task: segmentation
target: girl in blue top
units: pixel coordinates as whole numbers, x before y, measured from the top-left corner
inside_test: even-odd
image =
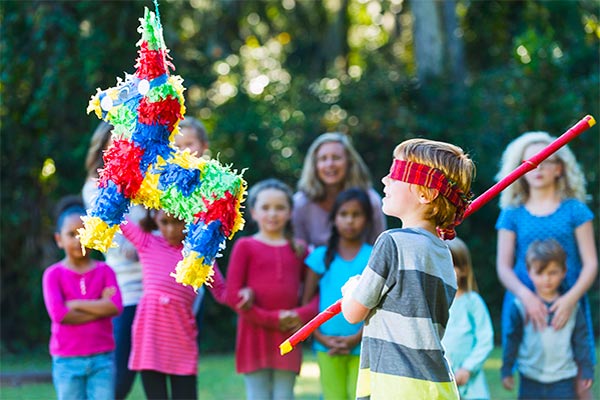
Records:
[[[353,188],[342,192],[337,196],[330,215],[332,230],[327,246],[317,247],[304,261],[309,268],[302,303],[308,303],[319,286],[319,311],[322,311],[341,297],[341,288],[350,277],[361,274],[367,263],[373,247],[364,241],[364,232],[370,228],[372,221],[372,208],[368,194],[361,189]],[[314,334],[314,344],[320,369],[320,377],[324,400],[333,399],[354,399],[359,365],[360,344],[362,336],[362,324],[350,324],[341,315],[337,315],[320,327]]]
[[[493,327],[487,306],[478,292],[469,250],[465,243],[459,237],[447,242],[450,249],[457,279],[458,289],[450,309],[450,315],[442,341],[448,359],[454,372],[461,399],[489,399],[490,395],[483,368],[484,363],[493,348]]]
[[[500,280],[507,289],[503,307],[502,320],[503,345],[508,324],[508,309],[515,295],[524,306],[526,315],[539,331],[548,325],[558,330],[565,326],[578,302],[585,313],[592,347],[594,338],[589,303],[585,294],[595,281],[598,262],[592,224],[593,214],[585,204],[585,178],[573,154],[567,147],[563,147],[533,170],[503,191],[500,197],[501,212],[496,225],[498,232],[497,259],[497,270]],[[558,241],[567,254],[567,273],[564,282],[564,292],[549,309],[535,294],[533,285],[527,273],[525,253],[530,244],[536,240],[551,239]],[[503,178],[521,163],[531,157],[555,139],[544,132],[527,132],[509,144],[502,157],[502,167],[496,178]]]

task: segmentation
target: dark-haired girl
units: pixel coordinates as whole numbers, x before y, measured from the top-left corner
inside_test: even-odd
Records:
[[[365,242],[365,232],[371,228],[373,212],[369,196],[363,189],[352,188],[340,193],[336,199],[329,217],[332,227],[331,234],[327,245],[316,248],[305,261],[309,268],[302,302],[307,302],[312,298],[318,287],[320,292],[319,311],[322,311],[341,297],[341,288],[350,277],[361,274],[367,263],[373,247]],[[359,363],[360,343],[362,335],[362,324],[350,324],[339,314],[322,325],[314,334],[314,345],[321,373],[320,377],[324,399],[354,399],[355,394]]]
[[[112,318],[122,312],[122,301],[115,275],[111,268],[103,262],[93,260],[82,248],[76,232],[84,226],[81,217],[86,213],[80,198],[70,196],[61,201],[58,208],[56,230],[54,235],[58,247],[64,250],[65,258],[45,269],[43,277],[43,289],[44,301],[51,320],[51,335],[49,349],[53,360],[52,375],[58,399],[114,399],[114,369],[113,352],[115,348],[112,325]]]

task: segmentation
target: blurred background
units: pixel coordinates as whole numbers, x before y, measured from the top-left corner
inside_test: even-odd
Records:
[[[381,179],[388,171],[394,145],[415,135],[452,142],[468,151],[478,165],[473,190],[477,196],[494,184],[500,156],[507,143],[526,130],[543,130],[558,136],[588,113],[600,120],[599,4],[597,0],[538,1],[396,0],[251,1],[215,0],[161,1],[160,10],[165,39],[178,74],[184,78],[187,114],[201,119],[208,126],[212,156],[242,171],[249,184],[274,176],[295,187],[307,147],[318,134],[333,130],[347,132],[369,166],[377,190],[381,193]],[[98,88],[114,87],[117,78],[134,72],[139,36],[137,29],[145,5],[153,10],[155,5],[150,1],[1,1],[0,10],[1,251],[1,352],[18,352],[35,347],[47,348],[49,321],[43,304],[41,279],[44,268],[62,257],[53,241],[53,207],[59,197],[80,191],[85,178],[84,160],[90,137],[99,120],[85,112],[89,98]],[[499,319],[503,292],[495,271],[496,234],[494,225],[499,212],[497,198],[463,223],[457,231],[471,249],[480,290],[489,307],[499,339]],[[597,238],[599,223],[599,129],[596,125],[570,144],[586,174]],[[201,351],[224,352],[234,349],[235,317],[231,311],[209,300],[205,314]],[[593,318],[598,328],[599,291],[597,282],[591,291]],[[226,271],[230,241],[219,265]],[[235,238],[253,232],[250,225]],[[387,221],[391,227],[399,226],[395,220]]]

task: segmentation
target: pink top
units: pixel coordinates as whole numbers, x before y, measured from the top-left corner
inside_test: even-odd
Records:
[[[63,324],[62,321],[69,311],[65,304],[68,300],[96,300],[101,298],[102,292],[106,287],[113,287],[117,289],[115,294],[111,299],[120,313],[122,309],[122,301],[115,275],[111,268],[103,262],[96,261],[94,267],[82,274],[69,268],[61,262],[56,263],[47,268],[43,275],[43,292],[45,304],[51,320],[51,333],[49,349],[51,355],[67,357],[74,356],[87,356],[112,351],[116,348],[113,335],[112,317],[107,317],[80,324]]]
[[[144,231],[134,223],[130,221],[120,226],[124,235],[137,249],[142,266],[143,280],[143,293],[137,308],[132,330],[132,348],[128,367],[133,370],[155,370],[166,374],[181,375],[196,375],[198,358],[197,329],[192,307],[196,295],[192,287],[177,283],[171,274],[182,257],[182,245],[173,247],[161,236]],[[213,286],[209,288],[217,300],[223,300],[225,294],[224,279],[216,267]]]
[[[252,288],[255,294],[254,306],[248,311],[238,311],[239,316],[237,328],[236,353],[236,369],[238,373],[248,373],[267,368],[292,371],[299,373],[302,360],[302,349],[296,349],[284,356],[280,355],[278,346],[294,332],[279,332],[279,311],[294,309],[298,312],[304,324],[318,313],[318,295],[307,305],[300,308],[300,292],[307,268],[303,263],[306,253],[301,257],[297,257],[290,245],[274,246],[266,244],[251,237],[244,237],[237,240],[232,249],[227,278],[227,301],[233,309],[239,301],[237,293],[241,288],[248,287]]]

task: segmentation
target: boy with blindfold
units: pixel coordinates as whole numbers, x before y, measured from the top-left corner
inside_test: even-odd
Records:
[[[451,239],[455,236],[454,227],[460,223],[471,198],[470,187],[474,172],[474,163],[459,147],[446,143],[422,139],[412,139],[399,144],[394,151],[394,159],[389,174],[382,179],[385,186],[382,211],[387,215],[400,218],[403,228],[387,230],[380,235],[375,244],[368,265],[359,277],[351,278],[343,289],[342,311],[345,318],[352,324],[366,319],[362,341],[360,365],[357,387],[357,399],[458,399],[459,395],[450,366],[445,358],[441,340],[449,317],[449,309],[457,289],[457,284],[450,250],[442,239]]]

